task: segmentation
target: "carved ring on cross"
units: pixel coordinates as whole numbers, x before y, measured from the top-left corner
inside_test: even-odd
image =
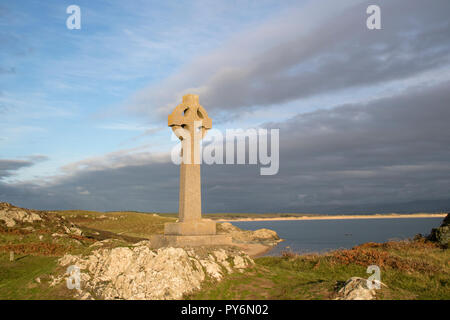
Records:
[[[180,133],[179,129],[182,128],[188,131],[192,138],[195,132],[200,133],[200,140],[204,137],[206,133],[212,126],[212,121],[209,117],[206,111],[199,103],[199,96],[192,94],[183,95],[182,103],[178,105],[168,117],[168,124],[179,139],[184,140]]]

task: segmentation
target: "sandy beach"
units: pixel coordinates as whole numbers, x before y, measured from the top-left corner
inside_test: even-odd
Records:
[[[264,218],[249,218],[227,219],[219,219],[214,221],[221,222],[244,221],[274,221],[297,220],[334,220],[357,219],[377,219],[400,218],[443,218],[448,214],[443,213],[441,214],[387,214],[365,215],[346,215],[324,216],[315,216],[293,217],[286,217]]]

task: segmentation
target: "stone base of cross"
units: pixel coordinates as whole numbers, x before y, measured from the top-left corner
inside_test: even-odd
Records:
[[[166,223],[164,226],[164,234],[169,235],[216,235],[216,224],[214,221],[206,219],[200,219],[193,221],[183,221],[172,223]]]
[[[183,97],[182,103],[175,108],[168,118],[168,124],[172,129],[175,134],[182,142],[182,160],[180,166],[179,220],[178,222],[165,224],[163,236],[154,236],[151,241],[155,247],[166,246],[196,246],[219,245],[230,245],[232,241],[230,236],[216,234],[216,224],[213,220],[202,219],[201,210],[201,185],[200,162],[200,141],[211,127],[212,123],[206,111],[199,103],[199,99],[198,95],[188,94]]]

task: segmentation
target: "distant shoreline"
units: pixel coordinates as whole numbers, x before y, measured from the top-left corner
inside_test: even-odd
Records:
[[[246,221],[278,221],[301,220],[335,220],[358,219],[378,219],[401,218],[444,218],[447,214],[443,213],[441,214],[392,214],[362,215],[347,215],[325,216],[318,216],[288,217],[283,217],[261,218],[253,218],[219,219],[213,221],[220,222]]]

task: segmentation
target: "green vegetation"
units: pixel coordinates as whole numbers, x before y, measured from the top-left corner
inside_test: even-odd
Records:
[[[383,244],[368,243],[349,250],[340,250],[326,254],[297,255],[287,252],[281,257],[264,257],[255,259],[256,264],[242,273],[228,275],[219,283],[211,281],[205,283],[200,291],[190,295],[186,299],[333,299],[336,295],[336,290],[352,276],[367,278],[366,267],[373,264],[378,265],[381,269],[381,281],[389,287],[379,290],[378,299],[450,299],[450,252],[433,243],[419,239],[414,241],[390,242]],[[81,236],[72,235],[56,236],[52,231],[41,229],[36,225],[34,230],[0,227],[0,299],[73,299],[73,294],[63,283],[55,287],[50,286],[52,275],[61,274],[62,270],[57,267],[57,259],[65,253],[79,254],[88,252],[97,248],[90,246],[97,241],[109,238],[117,239],[110,246],[129,245],[157,233],[162,233],[164,223],[176,219],[169,216],[150,213],[122,212],[71,211],[50,212],[49,214],[59,214],[82,228],[85,235]],[[15,261],[9,261],[9,251],[15,251]],[[254,214],[244,214],[248,217]]]
[[[345,281],[354,276],[365,278],[371,276],[365,272],[368,265],[376,264],[381,268],[381,281],[389,287],[380,289],[377,299],[450,299],[450,252],[440,248],[433,244],[420,241],[391,242],[384,244],[369,244],[357,247],[350,250],[341,250],[326,254],[298,256],[294,254],[286,253],[281,257],[264,257],[255,259],[255,266],[241,274],[231,274],[219,283],[207,283],[202,290],[187,297],[189,299],[332,299],[336,297],[337,289],[342,286]]]
[[[0,299],[26,300],[31,299],[72,299],[72,293],[63,286],[50,287],[48,284],[50,280],[50,276],[57,268],[57,257],[33,255],[18,255],[13,262],[9,261],[9,253],[0,253]]]
[[[105,213],[101,212],[69,210],[71,211],[56,211],[54,212],[65,217],[75,224],[93,229],[111,232],[121,235],[125,235],[133,237],[143,238],[147,238],[153,234],[162,234],[164,229],[164,223],[169,222],[174,222],[176,219],[172,217],[164,216],[154,213],[120,212],[109,212]]]

